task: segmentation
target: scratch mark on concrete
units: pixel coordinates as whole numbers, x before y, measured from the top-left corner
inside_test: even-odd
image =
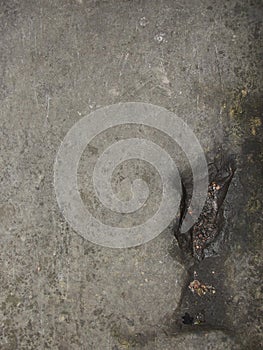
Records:
[[[216,65],[218,70],[220,85],[223,92],[224,90],[222,79],[222,76],[220,66],[219,58],[218,54],[218,50],[216,44],[215,45],[215,51]]]
[[[47,105],[47,107],[46,112],[47,110],[46,116],[46,120],[48,120],[49,116],[50,101],[51,99],[49,95],[46,95]]]
[[[123,70],[125,69],[125,66],[127,62],[129,55],[129,53],[126,53],[123,61],[122,64],[120,71],[119,77],[120,76],[121,78]]]

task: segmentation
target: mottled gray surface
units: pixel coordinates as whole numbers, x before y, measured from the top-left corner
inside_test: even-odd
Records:
[[[191,349],[235,349],[234,341],[241,342],[237,349],[260,349],[260,325],[259,314],[262,297],[259,284],[262,225],[258,212],[262,209],[259,166],[261,162],[259,136],[260,129],[262,71],[259,67],[262,35],[262,1],[168,1],[58,0],[27,1],[1,0],[1,73],[0,77],[1,119],[1,201],[0,205],[1,249],[0,349],[89,349]],[[228,212],[231,250],[225,264],[227,278],[225,288],[231,291],[232,299],[227,300],[227,311],[232,322],[231,333],[211,331],[196,334],[186,333],[173,336],[163,333],[161,328],[177,307],[184,283],[185,269],[169,251],[173,241],[171,230],[167,230],[154,240],[138,248],[113,250],[94,245],[84,240],[66,224],[58,208],[53,187],[53,167],[56,153],[63,137],[75,122],[98,107],[125,101],[140,101],[156,104],[175,112],[193,128],[207,155],[208,161],[212,161],[220,146],[241,156],[234,184],[230,190]]]

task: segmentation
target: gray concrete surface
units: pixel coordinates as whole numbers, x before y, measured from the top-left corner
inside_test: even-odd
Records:
[[[262,161],[260,154],[262,71],[259,66],[262,52],[262,1],[175,1],[51,0],[31,1],[1,0],[1,73],[0,77],[1,119],[1,186],[0,225],[1,229],[0,338],[1,349],[89,349],[214,349],[259,349],[262,331],[259,318],[262,296],[260,289],[261,246],[262,224],[260,213],[262,206],[260,165]],[[213,330],[195,334],[190,331],[174,335],[167,335],[162,328],[178,306],[186,274],[184,266],[171,251],[173,236],[170,227],[154,240],[140,247],[121,250],[103,248],[84,240],[67,225],[58,208],[53,187],[53,166],[58,148],[67,131],[83,116],[99,107],[125,101],[142,101],[165,107],[184,119],[197,135],[210,162],[222,151],[229,150],[239,156],[239,167],[228,197],[229,254],[225,264],[226,273],[225,288],[231,295],[226,304],[231,333]],[[84,158],[81,169],[89,168]]]

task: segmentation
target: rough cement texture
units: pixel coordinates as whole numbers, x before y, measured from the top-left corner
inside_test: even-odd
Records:
[[[260,289],[261,244],[262,226],[260,215],[262,208],[260,152],[262,73],[260,62],[262,51],[262,1],[175,1],[51,0],[31,1],[1,0],[1,73],[0,77],[1,119],[1,186],[0,225],[1,229],[0,338],[1,349],[113,350],[128,349],[259,349],[262,331],[259,318],[262,296]],[[83,116],[101,106],[128,101],[142,101],[165,107],[184,119],[197,135],[210,162],[221,152],[228,150],[239,155],[238,171],[228,197],[229,251],[225,264],[226,278],[223,282],[230,295],[226,302],[227,324],[229,329],[225,331],[206,330],[200,333],[184,332],[179,335],[163,332],[163,327],[177,308],[186,276],[184,266],[171,251],[173,236],[169,228],[153,241],[137,248],[118,250],[103,248],[84,240],[70,228],[60,213],[53,188],[53,166],[58,148],[67,131]],[[89,169],[83,157],[82,169]],[[168,141],[164,146],[171,149]]]

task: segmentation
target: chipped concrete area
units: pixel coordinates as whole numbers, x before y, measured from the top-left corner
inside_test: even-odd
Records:
[[[262,210],[261,138],[262,128],[262,70],[259,65],[262,52],[262,22],[263,13],[261,1],[228,0],[215,3],[207,0],[187,1],[147,1],[79,0],[31,1],[1,0],[1,74],[0,78],[1,120],[1,143],[0,264],[0,347],[5,350],[28,349],[76,350],[167,349],[259,349],[262,341],[262,326],[259,318],[262,296],[260,282],[262,221],[260,214]],[[187,271],[177,256],[171,226],[151,242],[135,248],[115,250],[95,245],[85,240],[69,226],[61,214],[57,204],[53,182],[53,167],[58,148],[67,132],[80,118],[101,107],[120,102],[145,102],[164,107],[180,116],[193,129],[205,152],[209,163],[226,151],[238,154],[238,169],[227,198],[226,213],[229,235],[227,243],[230,247],[224,260],[225,278],[222,282],[228,293],[225,304],[227,329],[192,332],[190,328],[180,333],[165,332],[165,326],[173,318],[185,286]],[[85,156],[80,166],[81,188],[85,191],[85,171],[88,167]],[[159,143],[172,154],[174,146],[166,140]],[[153,131],[147,135],[155,139],[161,138]],[[98,148],[106,142],[102,138],[98,142]]]

